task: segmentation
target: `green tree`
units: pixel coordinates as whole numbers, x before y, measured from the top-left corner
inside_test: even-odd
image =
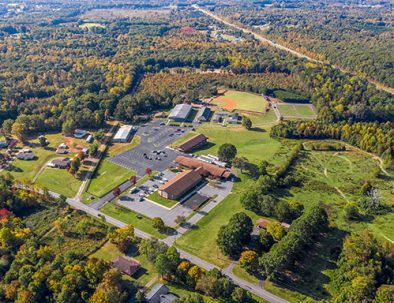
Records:
[[[252,127],[252,122],[250,118],[246,116],[243,116],[242,119],[242,125],[248,130],[250,130]]]
[[[11,135],[12,129],[14,122],[14,120],[10,119],[5,119],[2,125],[2,132],[5,137],[9,137]]]
[[[159,230],[159,231],[164,229],[165,225],[163,220],[159,217],[156,217],[152,219],[153,223],[153,227],[158,230]]]
[[[231,144],[227,143],[225,143],[219,147],[218,154],[220,161],[226,162],[227,163],[231,163],[234,158],[235,158],[237,154],[237,150],[235,146]]]
[[[156,272],[157,270],[158,274],[165,278],[170,276],[173,272],[173,265],[169,259],[165,254],[159,254],[156,259],[155,264]]]
[[[246,169],[248,161],[246,157],[237,157],[235,158],[234,158],[233,162],[233,166],[241,170],[241,173]]]
[[[270,222],[269,224],[268,222],[267,229],[266,227],[268,233],[277,241],[281,240],[285,235],[286,234],[285,230],[281,225],[279,222]]]
[[[240,256],[239,263],[241,267],[250,272],[252,272],[256,271],[258,263],[258,254],[254,251],[249,250],[247,251],[243,251]]]
[[[79,157],[74,157],[70,164],[69,172],[73,175],[75,175],[79,170],[81,163],[81,161]]]
[[[261,229],[259,233],[259,244],[260,246],[263,251],[269,251],[273,244],[274,244],[274,240],[272,236],[264,229]]]
[[[117,269],[112,269],[105,273],[102,280],[89,300],[89,303],[120,303],[128,301],[129,295],[125,283],[122,279],[122,275]]]

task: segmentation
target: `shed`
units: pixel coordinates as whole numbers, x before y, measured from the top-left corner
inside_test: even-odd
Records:
[[[196,116],[195,121],[201,122],[205,122],[209,121],[209,118],[211,113],[211,109],[207,107],[203,107],[201,108],[200,108]]]
[[[86,140],[87,143],[92,143],[94,139],[92,135],[88,135],[87,139]]]
[[[87,135],[87,131],[85,130],[80,129],[76,129],[74,132],[74,137],[77,138],[82,138],[86,136]]]

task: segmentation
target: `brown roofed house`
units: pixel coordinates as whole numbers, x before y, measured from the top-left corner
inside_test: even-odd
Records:
[[[202,179],[201,172],[196,170],[191,170],[180,173],[169,181],[165,184],[161,186],[158,190],[159,195],[167,199],[175,200],[179,198],[198,184]]]
[[[210,176],[214,177],[215,178],[223,178],[227,179],[231,177],[232,175],[231,171],[228,170],[217,165],[209,163],[203,161],[188,157],[182,156],[177,156],[175,161],[180,164],[180,165],[191,169],[195,169],[200,167],[204,169],[204,171],[208,172]]]
[[[208,138],[205,136],[201,134],[198,134],[185,142],[177,146],[177,149],[182,152],[189,152],[202,146],[206,144]]]
[[[256,225],[257,228],[262,229],[266,229],[267,225],[271,222],[269,220],[262,218],[261,218],[257,220],[255,225]]]
[[[118,269],[123,273],[128,275],[131,276],[136,272],[137,272],[140,267],[140,263],[137,261],[133,259],[129,259],[121,256],[119,256],[113,261],[112,266]]]

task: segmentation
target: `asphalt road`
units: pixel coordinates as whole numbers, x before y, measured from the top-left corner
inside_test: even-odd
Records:
[[[289,303],[289,302],[263,289],[260,285],[251,283],[244,280],[225,270],[223,270],[222,273],[230,278],[235,284],[244,289],[249,291],[254,294],[272,303]],[[71,206],[88,214],[98,218],[105,217],[106,222],[120,228],[125,227],[127,224],[100,212],[79,201],[74,199],[69,198],[65,201]],[[178,248],[177,249],[181,257],[188,260],[206,270],[210,270],[218,267],[198,257]],[[144,232],[136,228],[135,229],[135,235],[141,238],[148,239],[153,237],[149,234]],[[54,192],[49,192],[52,196],[58,198],[60,195]],[[159,240],[165,243],[165,238],[164,240]]]

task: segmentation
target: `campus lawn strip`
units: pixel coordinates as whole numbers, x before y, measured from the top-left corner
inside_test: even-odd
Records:
[[[121,221],[127,224],[133,225],[134,227],[152,235],[153,236],[162,239],[166,238],[168,235],[160,233],[159,231],[153,228],[153,224],[152,220],[129,209],[120,205],[112,203],[106,203],[100,210],[101,212]],[[137,219],[137,215],[141,217]]]
[[[35,183],[42,188],[46,188],[51,191],[61,194],[65,195],[67,197],[74,197],[77,193],[79,189],[83,182],[68,172],[67,170],[63,170],[55,168],[45,168],[38,177]]]
[[[113,189],[117,186],[128,180],[130,177],[135,175],[134,171],[124,168],[111,162],[107,159],[103,159],[94,174],[86,191],[88,193],[98,197],[102,197]]]
[[[179,203],[178,201],[174,200],[167,199],[159,195],[158,191],[155,191],[147,197],[147,199],[164,206],[168,208],[170,208]]]
[[[242,205],[239,198],[242,188],[246,186],[249,181],[246,176],[241,175],[241,182],[234,183],[233,193],[228,196],[222,201],[210,212],[199,221],[194,228],[193,228],[177,240],[175,245],[180,248],[192,254],[197,254],[209,262],[223,268],[229,265],[231,261],[228,257],[224,256],[219,249],[216,243],[217,234],[221,226],[227,224],[229,220],[235,213],[244,212],[255,221],[259,216],[252,212],[245,210]]]
[[[287,289],[289,288],[280,287],[271,281],[265,280],[263,283],[263,288],[271,293],[288,301],[291,303],[308,302],[317,302],[309,297],[298,292]]]
[[[195,153],[204,155],[209,154],[214,154],[216,155],[220,146],[225,143],[229,143],[234,144],[238,152],[238,156],[244,156],[252,163],[257,164],[264,159],[269,160],[279,149],[281,145],[280,141],[270,137],[270,127],[260,128],[253,130],[247,130],[241,126],[223,127],[219,125],[203,125],[197,129],[195,132],[203,134],[208,137],[208,144],[195,152]]]

